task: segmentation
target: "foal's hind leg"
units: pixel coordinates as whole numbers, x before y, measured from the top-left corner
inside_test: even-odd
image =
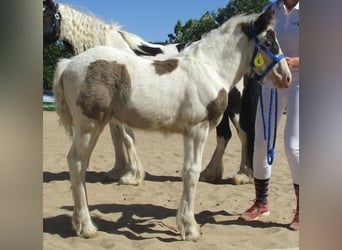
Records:
[[[123,141],[122,134],[124,133],[120,132],[121,127],[112,121],[109,124],[113,144],[115,151],[115,163],[113,167],[110,171],[105,174],[104,181],[107,182],[119,181],[122,176],[126,173],[128,168],[127,165],[128,163],[126,159]]]
[[[204,170],[200,173],[200,181],[208,182],[212,183],[217,182],[222,179],[223,173],[223,156],[227,145],[232,135],[229,123],[229,112],[227,107],[224,113],[223,117],[220,123],[216,128],[217,140],[217,145],[213,155],[209,163]]]
[[[96,124],[94,129],[89,129],[95,124],[86,124],[90,126],[75,126],[75,134],[72,145],[67,157],[70,173],[70,178],[74,202],[74,211],[72,221],[73,226],[79,236],[86,238],[96,237],[97,228],[92,223],[88,208],[86,188],[85,180],[86,170],[88,166],[91,153],[104,126],[97,126]]]
[[[114,167],[110,171],[105,174],[105,182],[117,181],[121,184],[132,185],[137,185],[143,181],[144,175],[144,170],[141,163],[135,150],[134,140],[134,136],[133,132],[129,127],[118,124],[114,119],[110,123],[110,129],[116,157]]]
[[[119,135],[121,136],[123,140],[123,144],[126,151],[127,160],[126,169],[125,173],[122,175],[119,181],[119,184],[134,185],[139,185],[143,180],[145,175],[143,167],[135,148],[134,138],[132,137],[132,133],[129,133],[129,131],[127,131],[127,126],[121,125],[119,130],[121,134]]]

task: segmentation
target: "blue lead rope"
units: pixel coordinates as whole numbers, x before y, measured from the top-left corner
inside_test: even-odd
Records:
[[[262,116],[263,126],[264,136],[264,140],[267,140],[267,161],[269,165],[272,165],[274,159],[275,151],[275,147],[277,130],[277,126],[278,106],[278,93],[277,89],[272,88],[271,91],[269,107],[269,116],[268,125],[267,136],[266,133],[266,122],[264,108],[263,102],[262,91],[260,91],[260,100]],[[273,143],[271,149],[270,146],[271,135],[272,123],[272,118],[273,96],[275,92],[275,111],[274,124],[274,128]]]

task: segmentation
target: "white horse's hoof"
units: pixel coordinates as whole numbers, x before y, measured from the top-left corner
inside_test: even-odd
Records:
[[[134,185],[136,186],[138,185],[143,181],[131,173],[126,173],[125,175],[120,178],[119,183],[119,184],[126,185]]]

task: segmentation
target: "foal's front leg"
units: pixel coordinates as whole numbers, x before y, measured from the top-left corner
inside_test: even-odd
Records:
[[[183,178],[183,191],[179,207],[177,213],[177,225],[181,233],[182,239],[187,240],[197,241],[200,237],[200,230],[199,226],[196,221],[194,216],[195,198],[196,190],[199,178],[201,168],[202,158],[204,146],[208,136],[209,128],[208,124],[200,124],[196,126],[191,128],[188,133],[184,135],[184,164],[182,176]]]

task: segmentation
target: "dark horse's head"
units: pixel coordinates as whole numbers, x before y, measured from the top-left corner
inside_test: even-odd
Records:
[[[57,4],[52,0],[43,0],[43,40],[44,48],[51,44],[55,42],[59,39],[60,34],[61,20],[61,16],[58,9],[58,4]]]

